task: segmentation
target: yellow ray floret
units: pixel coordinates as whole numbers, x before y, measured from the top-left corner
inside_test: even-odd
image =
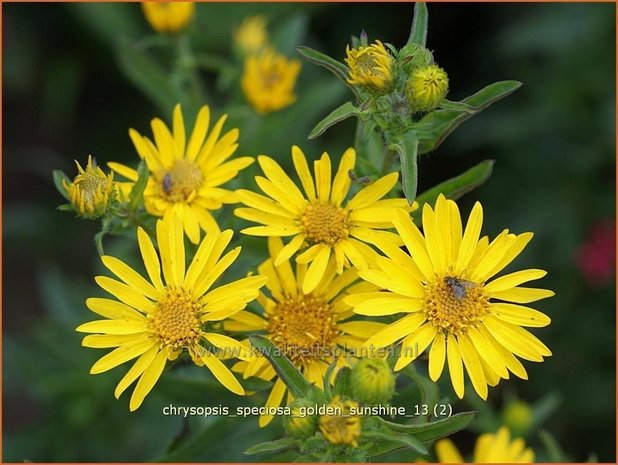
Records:
[[[145,209],[152,215],[168,217],[174,213],[181,218],[184,231],[193,244],[199,242],[201,229],[207,231],[219,229],[210,211],[220,209],[224,203],[235,203],[236,199],[232,192],[221,187],[254,161],[252,157],[241,157],[228,161],[238,146],[239,129],[233,129],[221,135],[227,115],[221,116],[209,131],[210,111],[209,106],[203,106],[198,113],[193,131],[187,141],[184,121],[181,106],[176,104],[173,114],[173,124],[171,132],[159,118],[153,119],[151,124],[155,142],[141,135],[135,129],[130,129],[129,133],[139,156],[147,165],[150,175],[144,194]],[[138,176],[135,170],[118,163],[109,163],[110,168],[131,181],[123,186],[125,197]]]
[[[114,394],[118,398],[132,383],[138,380],[129,403],[131,412],[138,408],[161,375],[167,361],[176,358],[185,351],[196,365],[207,367],[224,386],[236,394],[244,394],[243,388],[231,372],[220,360],[215,350],[208,350],[206,344],[221,351],[228,357],[247,358],[248,354],[240,343],[231,338],[211,331],[209,325],[213,322],[220,322],[244,309],[247,303],[255,299],[267,278],[259,276],[245,278],[217,287],[212,286],[239,255],[240,246],[222,256],[232,236],[232,231],[210,232],[201,243],[189,267],[185,269],[185,252],[181,220],[175,215],[168,220],[158,220],[157,225],[158,255],[148,234],[139,227],[137,235],[141,254],[149,280],[145,278],[122,261],[112,256],[102,256],[102,262],[119,280],[100,275],[94,279],[101,288],[113,295],[115,299],[91,298],[86,301],[88,308],[104,318],[81,325],[75,330],[91,334],[83,338],[82,346],[94,348],[115,348],[92,365],[91,374],[101,373],[133,359],[137,359],[118,384]]]
[[[296,101],[296,97],[294,93],[294,87],[301,68],[300,60],[294,59],[289,60],[284,56],[268,49],[258,54],[248,56],[245,60],[241,85],[244,95],[251,106],[260,114],[265,114],[280,110],[290,105]]]
[[[351,147],[343,155],[334,178],[331,173],[331,160],[327,152],[314,162],[314,178],[311,174],[305,156],[299,147],[293,146],[292,158],[304,192],[297,187],[276,161],[266,156],[259,156],[258,161],[266,177],[256,176],[256,183],[268,197],[246,190],[237,191],[238,198],[249,208],[237,208],[234,213],[241,218],[263,224],[242,230],[246,234],[260,236],[292,236],[291,240],[274,259],[277,265],[293,256],[298,250],[307,249],[295,259],[300,263],[310,264],[303,282],[303,292],[308,293],[315,289],[327,266],[331,255],[335,255],[338,274],[351,265],[360,269],[365,268],[375,259],[376,253],[368,244],[374,243],[378,238],[396,245],[400,244],[399,238],[394,234],[379,229],[393,228],[392,217],[398,208],[411,209],[405,199],[382,199],[396,184],[399,173],[391,173],[363,188],[349,201],[345,201],[351,186],[350,171],[354,169],[356,154]]]
[[[356,270],[348,270],[341,275],[336,274],[334,258],[330,260],[322,279],[312,292],[306,294],[302,289],[302,282],[307,270],[306,264],[299,264],[294,268],[287,258],[276,267],[275,258],[282,252],[283,244],[280,238],[272,236],[269,240],[270,258],[258,267],[259,275],[268,278],[266,287],[270,295],[260,294],[258,300],[264,311],[262,316],[244,311],[230,317],[225,324],[226,331],[265,331],[268,337],[301,371],[310,382],[323,389],[325,372],[334,362],[333,378],[340,368],[347,365],[346,356],[351,357],[366,339],[386,325],[381,323],[362,321],[350,321],[354,315],[350,307],[343,303],[344,296],[376,289],[373,285],[358,281]],[[251,360],[239,362],[234,368],[246,377],[254,376],[276,381],[265,404],[269,407],[279,407],[287,390],[282,380],[277,378],[274,370],[265,357],[258,355]],[[260,417],[260,426],[266,426],[272,419],[271,414]]]
[[[534,460],[534,453],[532,449],[526,447],[523,438],[511,439],[509,430],[505,427],[501,427],[496,433],[490,433],[484,434],[478,437],[474,448],[473,463],[532,463]],[[442,439],[436,443],[435,448],[436,454],[440,463],[464,463],[465,461],[455,445],[450,439]]]
[[[415,225],[405,211],[399,210],[395,215],[393,222],[409,253],[384,242],[375,242],[388,257],[378,257],[375,269],[359,271],[359,275],[383,291],[348,297],[345,302],[353,306],[356,313],[367,315],[387,315],[402,314],[399,319],[366,342],[368,349],[388,346],[401,340],[401,354],[395,366],[396,371],[403,368],[425,351],[429,349],[429,376],[436,382],[447,362],[454,391],[461,398],[464,394],[464,367],[475,390],[485,400],[489,386],[495,386],[500,378],[509,379],[509,372],[527,380],[527,374],[518,357],[531,361],[540,362],[552,353],[545,345],[523,327],[542,327],[550,324],[550,318],[537,310],[521,305],[555,295],[552,291],[519,287],[523,283],[541,278],[547,273],[542,270],[532,269],[515,272],[491,279],[517,257],[532,238],[532,233],[510,234],[507,229],[491,242],[485,237],[479,239],[483,217],[481,204],[476,202],[464,231],[456,203],[440,195],[434,210],[425,203],[422,214],[423,234]]]

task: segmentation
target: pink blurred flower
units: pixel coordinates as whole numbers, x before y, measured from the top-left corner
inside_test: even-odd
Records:
[[[597,287],[605,284],[615,275],[616,255],[616,230],[615,219],[609,219],[597,223],[593,226],[587,239],[576,252],[576,260],[581,272],[590,286]]]

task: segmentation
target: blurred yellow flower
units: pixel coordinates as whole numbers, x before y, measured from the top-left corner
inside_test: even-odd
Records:
[[[330,261],[316,289],[309,293],[303,292],[301,284],[308,267],[301,263],[294,268],[287,259],[276,267],[275,260],[284,247],[279,237],[270,237],[268,242],[270,258],[258,267],[259,275],[268,279],[266,286],[270,297],[261,292],[257,300],[264,310],[264,317],[245,311],[232,315],[225,323],[225,331],[265,331],[267,336],[301,371],[308,380],[320,389],[324,389],[324,377],[329,365],[336,362],[335,375],[341,367],[347,366],[346,356],[352,350],[359,348],[363,341],[384,327],[382,323],[362,321],[349,321],[353,313],[350,307],[343,303],[343,297],[356,292],[363,292],[376,288],[368,283],[358,283],[356,270],[348,270],[339,277],[336,272],[334,260]],[[258,354],[252,360],[239,362],[233,367],[234,371],[242,372],[244,377],[256,376],[271,381],[278,376],[266,358]],[[267,407],[277,407],[281,405],[287,389],[282,380],[277,378],[266,402]],[[259,425],[264,427],[273,419],[272,415],[260,416]]]
[[[289,60],[285,57],[271,50],[266,50],[259,54],[249,56],[245,59],[241,87],[248,102],[258,113],[265,114],[280,110],[294,103],[296,99],[294,88],[301,66],[300,60],[294,59]]]
[[[240,254],[240,246],[220,257],[232,238],[232,231],[210,232],[202,242],[189,267],[185,270],[185,251],[181,220],[175,215],[169,221],[159,220],[156,227],[159,257],[148,234],[139,227],[137,233],[138,243],[149,281],[122,261],[111,256],[101,256],[102,262],[121,281],[100,275],[94,279],[100,287],[114,296],[117,300],[105,298],[89,298],[86,302],[88,308],[104,318],[80,325],[76,331],[91,334],[83,338],[82,346],[93,348],[116,348],[92,365],[90,373],[96,374],[104,372],[133,359],[137,360],[117,385],[115,392],[116,399],[135,381],[139,379],[131,397],[129,407],[132,412],[139,407],[162,373],[167,361],[176,359],[182,352],[188,352],[192,361],[199,366],[206,366],[221,383],[232,392],[241,395],[245,393],[237,379],[215,354],[202,345],[206,343],[243,359],[248,354],[240,343],[229,337],[208,331],[205,326],[213,322],[219,322],[240,311],[257,296],[267,278],[260,276],[248,277],[215,288],[211,287]]]
[[[341,159],[338,170],[332,180],[331,159],[326,152],[314,162],[315,184],[309,169],[305,155],[299,147],[292,146],[292,158],[305,193],[300,190],[275,160],[266,156],[258,156],[258,161],[266,178],[259,176],[255,178],[258,185],[268,197],[246,190],[235,191],[241,202],[251,208],[237,208],[234,213],[242,218],[263,224],[241,230],[245,234],[259,236],[294,236],[274,259],[277,266],[303,248],[309,248],[296,258],[297,263],[311,264],[304,276],[302,288],[306,295],[316,288],[326,269],[331,255],[335,255],[338,274],[351,265],[362,270],[374,261],[377,254],[368,244],[380,238],[397,246],[401,244],[399,237],[393,233],[377,230],[393,228],[392,217],[397,208],[411,209],[405,199],[382,199],[397,183],[398,173],[391,173],[363,188],[351,199],[343,205],[351,186],[349,171],[354,169],[356,154],[353,148],[346,150]]]
[[[113,201],[115,196],[115,185],[113,181],[113,173],[106,174],[97,166],[90,154],[85,171],[76,159],[75,161],[78,170],[78,174],[70,184],[63,178],[63,186],[68,194],[71,204],[76,213],[83,218],[92,219],[99,217],[104,214],[107,210],[111,201]]]
[[[406,94],[411,105],[414,111],[429,111],[437,107],[445,97],[448,91],[448,87],[449,83],[447,74],[443,69],[436,65],[430,65],[425,67],[419,68],[413,71],[406,84]]]
[[[220,187],[225,183],[236,177],[238,172],[255,161],[250,157],[242,157],[227,161],[236,150],[239,130],[235,128],[220,136],[227,114],[220,117],[209,132],[210,110],[208,106],[203,106],[199,111],[191,137],[186,141],[185,125],[180,104],[174,108],[172,132],[159,118],[153,119],[151,123],[154,139],[154,144],[149,138],[141,136],[136,130],[130,129],[129,134],[141,159],[147,164],[150,175],[144,194],[145,209],[152,215],[169,217],[175,212],[182,219],[184,232],[193,243],[198,243],[200,238],[200,228],[207,231],[220,229],[209,211],[221,208],[223,203],[234,203],[238,200],[233,193]],[[119,163],[109,163],[109,167],[132,182],[120,185],[126,194],[138,177],[137,171]]]
[[[195,11],[195,4],[192,2],[142,2],[142,9],[146,19],[153,29],[160,33],[176,33],[184,29],[193,18]]]
[[[361,46],[355,49],[350,49],[349,44],[346,48],[346,57],[345,61],[350,68],[348,80],[349,84],[365,86],[379,90],[387,90],[393,82],[393,74],[392,70],[394,61],[391,55],[385,48],[382,42],[378,40],[374,44],[367,46]]]
[[[511,440],[509,431],[507,427],[502,427],[494,434],[489,433],[479,436],[475,445],[472,462],[475,463],[530,463],[534,462],[534,454],[533,450],[529,448],[525,448],[525,441],[521,438]],[[436,455],[440,463],[464,463],[465,461],[455,445],[450,439],[442,439],[437,442],[435,446]]]
[[[262,50],[268,44],[268,33],[266,27],[266,19],[260,15],[246,17],[241,24],[234,30],[233,34],[234,42],[244,54],[254,54]]]
[[[550,318],[539,311],[518,304],[532,302],[555,295],[551,290],[518,287],[523,283],[541,278],[547,274],[544,270],[530,269],[511,273],[487,282],[520,254],[532,237],[533,233],[511,234],[506,229],[490,244],[488,237],[479,238],[483,216],[481,204],[477,202],[473,208],[464,232],[457,204],[441,195],[437,199],[435,211],[426,203],[422,212],[423,234],[419,230],[406,211],[397,210],[393,222],[409,253],[376,238],[375,244],[389,257],[378,257],[376,269],[359,271],[360,277],[379,287],[383,291],[351,296],[344,300],[358,313],[369,316],[404,314],[385,329],[372,337],[364,344],[369,348],[385,347],[402,340],[401,353],[394,370],[403,369],[429,347],[429,375],[434,382],[439,378],[447,360],[452,384],[458,398],[464,395],[464,365],[476,392],[485,400],[488,394],[487,385],[495,386],[501,378],[509,379],[509,371],[526,380],[528,374],[515,355],[530,361],[540,362],[552,353],[543,343],[522,327],[543,327],[550,324]]]
[[[351,414],[352,409],[359,410],[359,404],[352,400],[342,400],[338,394],[328,404],[328,406],[341,412],[340,414],[328,414],[322,415],[319,419],[319,426],[320,430],[326,439],[332,444],[340,444],[349,445],[353,447],[358,447],[358,440],[362,432],[361,417],[356,414]]]

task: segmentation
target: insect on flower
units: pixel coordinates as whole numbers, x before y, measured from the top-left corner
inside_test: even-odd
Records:
[[[477,284],[473,282],[453,277],[445,277],[444,281],[449,287],[453,295],[457,300],[461,300],[466,297],[468,288],[473,288],[477,286]]]
[[[171,173],[166,173],[163,179],[162,184],[163,189],[166,194],[170,194],[172,189],[172,177]]]

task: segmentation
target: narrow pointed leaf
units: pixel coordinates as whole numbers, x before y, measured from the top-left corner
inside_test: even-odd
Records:
[[[276,346],[268,339],[262,336],[257,335],[249,336],[250,341],[257,350],[268,359],[274,369],[279,377],[286,385],[295,398],[303,397],[313,388],[310,384],[295,366],[291,363],[289,359],[282,354],[280,349]]]
[[[298,46],[296,49],[306,60],[319,66],[323,67],[331,72],[340,80],[353,91],[355,97],[359,98],[358,92],[354,86],[350,85],[347,81],[348,68],[342,63],[334,59],[323,53],[306,46]]]
[[[452,131],[465,121],[497,101],[509,95],[520,87],[522,83],[518,81],[501,81],[489,85],[460,102],[474,109],[474,111],[464,111],[448,109],[442,109],[434,111],[426,115],[418,122],[412,125],[417,134],[419,141],[419,155],[436,149],[446,138]]]
[[[448,198],[455,200],[483,184],[491,176],[495,160],[485,160],[457,176],[447,180],[439,184],[424,192],[417,197],[417,201],[419,205],[418,211],[422,211],[422,207],[425,202],[433,206],[440,192]]]
[[[476,108],[463,102],[450,101],[450,100],[445,99],[440,103],[439,108],[445,110],[451,110],[460,112],[473,113],[477,112]]]
[[[282,439],[271,441],[259,443],[252,446],[247,449],[242,453],[245,455],[254,455],[259,453],[270,452],[276,452],[292,448],[298,445],[299,441],[291,437],[287,437]]]
[[[389,448],[389,445],[394,443],[398,446],[402,446],[410,448],[421,454],[425,455],[429,453],[425,446],[415,437],[410,435],[391,432],[386,433],[382,432],[367,432],[363,434],[363,439],[367,439],[375,441],[378,445],[377,450],[385,446]],[[378,453],[384,453],[383,451]]]
[[[445,437],[463,429],[470,423],[476,414],[476,412],[462,412],[447,418],[424,424],[401,424],[388,421],[378,417],[378,421],[385,427],[394,432],[401,433],[406,433],[412,435],[421,442],[425,443],[431,441]]]
[[[144,161],[141,161],[139,165],[137,170],[138,176],[137,180],[132,187],[130,194],[130,205],[132,210],[136,210],[139,205],[143,202],[143,193],[147,185],[149,177],[149,171]]]
[[[66,200],[70,200],[69,196],[66,190],[63,185],[63,179],[70,185],[71,181],[65,174],[62,170],[53,170],[53,179],[55,186],[58,191]]]
[[[360,117],[360,110],[348,101],[343,104],[334,110],[317,124],[316,125],[309,134],[308,139],[313,139],[324,133],[328,128],[352,116]]]
[[[428,12],[426,4],[423,2],[416,2],[414,8],[414,16],[410,34],[407,44],[415,43],[425,47],[428,27]]]

